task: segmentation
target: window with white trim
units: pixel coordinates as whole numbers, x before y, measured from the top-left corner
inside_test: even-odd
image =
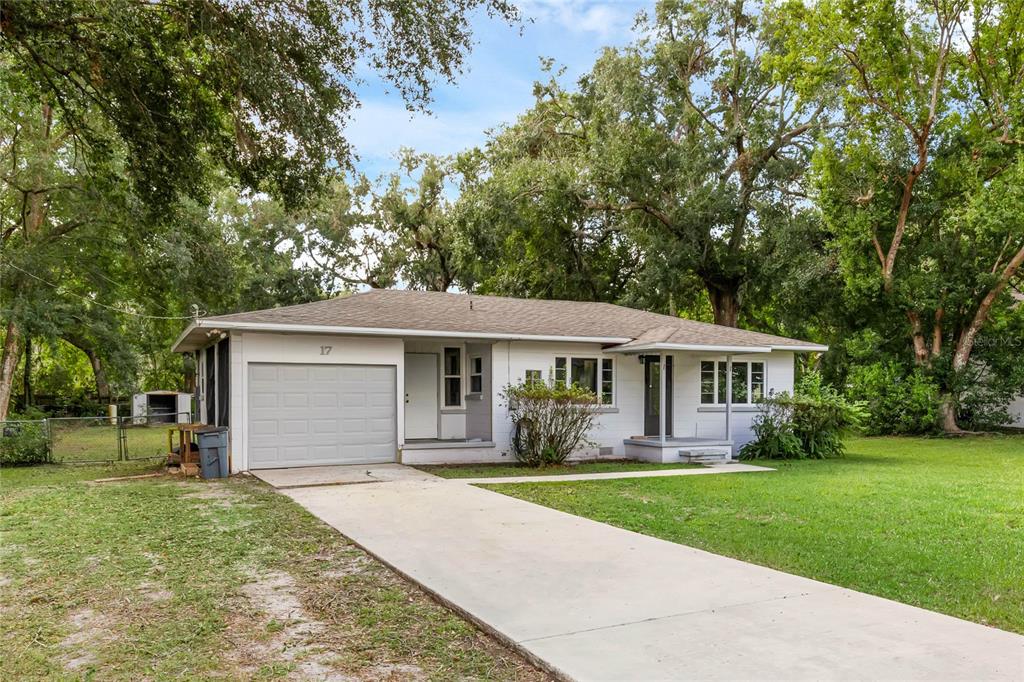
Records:
[[[732,362],[732,403],[737,404],[752,404],[764,397],[765,367],[763,362]],[[724,405],[726,401],[728,365],[726,361],[702,361],[700,367],[700,404]]]
[[[462,369],[461,348],[455,347],[445,347],[443,353],[443,365],[444,403],[446,407],[460,407],[462,403]]]
[[[541,370],[533,369],[525,370],[524,383],[527,384],[543,383],[543,373]]]
[[[612,405],[614,401],[614,364],[613,359],[581,356],[560,356],[555,358],[554,371],[554,381],[556,386],[574,385],[591,391],[597,396],[600,403],[604,405]]]
[[[554,386],[565,386],[567,379],[567,357],[555,357],[554,374]]]
[[[483,372],[483,360],[482,356],[470,356],[470,393],[478,394],[482,392],[483,388],[482,384]]]

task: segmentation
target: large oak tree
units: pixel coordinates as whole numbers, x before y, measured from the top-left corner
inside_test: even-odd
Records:
[[[507,0],[438,0],[402,4],[387,0],[249,0],[65,1],[14,0],[0,3],[0,68],[5,116],[0,137],[4,211],[0,233],[4,262],[22,269],[5,268],[1,286],[5,341],[0,366],[0,419],[6,417],[21,338],[32,292],[22,271],[31,271],[52,254],[71,247],[69,238],[84,226],[102,227],[101,214],[75,210],[77,193],[111,186],[137,208],[131,223],[117,222],[122,229],[156,232],[169,209],[182,200],[206,202],[218,176],[225,174],[244,188],[267,192],[293,206],[320,189],[327,178],[348,165],[352,153],[344,136],[344,122],[358,102],[354,88],[366,65],[402,94],[411,108],[428,104],[432,79],[455,77],[471,40],[469,13],[477,7],[511,20],[518,14]]]

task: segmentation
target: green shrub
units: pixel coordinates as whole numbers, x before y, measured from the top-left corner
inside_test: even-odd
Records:
[[[15,422],[11,421],[4,424],[0,430],[0,466],[13,466],[30,465],[47,463],[51,461],[45,422],[41,421],[31,421]]]
[[[575,451],[590,444],[587,435],[592,427],[596,413],[597,397],[589,390],[576,386],[567,387],[534,381],[506,387],[503,396],[507,402],[514,429],[512,444],[513,453],[517,460],[524,465],[536,467],[560,464]]]
[[[739,455],[743,459],[794,459],[838,457],[844,454],[843,435],[860,424],[865,414],[862,404],[847,401],[838,391],[823,382],[820,374],[813,372],[804,376],[792,397],[786,392],[764,398],[760,403],[762,411],[754,420],[753,429],[755,440],[742,447]]]
[[[849,375],[847,395],[850,399],[865,403],[868,416],[863,427],[868,435],[928,434],[938,429],[938,416],[939,392],[937,386],[919,368],[909,371],[898,363],[887,361],[853,367]]]
[[[741,448],[740,459],[793,459],[802,457],[802,448],[800,440],[793,431],[792,408],[787,395],[783,401],[783,396],[774,396],[763,399],[760,403],[762,411],[754,420],[752,429],[756,438]]]

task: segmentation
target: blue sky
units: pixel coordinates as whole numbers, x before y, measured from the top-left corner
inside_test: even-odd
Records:
[[[438,83],[430,114],[409,114],[399,94],[389,92],[378,82],[369,82],[359,90],[362,105],[347,128],[346,135],[360,157],[356,168],[373,178],[396,169],[395,156],[403,145],[421,152],[449,154],[483,142],[486,130],[513,119],[533,103],[532,84],[543,76],[539,58],[548,56],[567,68],[566,78],[573,80],[588,70],[604,45],[621,46],[631,40],[635,13],[654,4],[652,0],[518,0],[525,21],[521,31],[482,14],[474,18],[474,49],[467,59],[465,71],[455,84]]]

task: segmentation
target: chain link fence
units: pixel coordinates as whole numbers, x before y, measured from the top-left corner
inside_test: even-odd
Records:
[[[169,438],[178,420],[191,421],[190,413],[139,416],[101,417],[57,417],[38,420],[0,421],[0,465],[11,465],[45,463],[104,463],[165,457],[176,442]]]

